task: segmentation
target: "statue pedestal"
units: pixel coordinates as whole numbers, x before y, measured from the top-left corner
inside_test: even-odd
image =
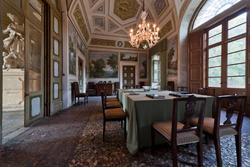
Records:
[[[24,110],[24,92],[25,88],[24,77],[24,70],[22,69],[10,69],[7,71],[8,70],[3,70],[3,111],[13,111]]]

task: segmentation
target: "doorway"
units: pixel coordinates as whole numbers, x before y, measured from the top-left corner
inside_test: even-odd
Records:
[[[135,71],[135,66],[131,65],[124,65],[122,69],[122,74],[123,88],[135,88],[135,78],[136,80]]]
[[[3,142],[6,142],[10,139],[16,136],[24,130],[24,127],[30,124],[35,120],[43,116],[44,90],[43,86],[44,74],[44,41],[43,37],[44,31],[44,15],[44,5],[42,0],[30,0],[28,1],[24,1],[19,10],[14,10],[11,3],[3,2],[3,6],[2,25],[4,33],[3,38],[3,50],[2,54],[4,62],[2,67],[3,79],[2,103],[3,109],[1,124],[2,121],[2,132]],[[25,10],[24,15],[22,15],[22,10]]]

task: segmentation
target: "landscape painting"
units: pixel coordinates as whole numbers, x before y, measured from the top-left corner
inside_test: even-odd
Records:
[[[177,74],[178,63],[177,50],[177,37],[175,37],[171,39],[168,42],[167,58],[168,60],[168,75],[171,75],[176,76]]]
[[[118,78],[118,53],[114,52],[90,52],[89,55],[90,56],[89,59],[90,60],[89,69],[90,78]]]
[[[121,61],[137,61],[138,59],[138,55],[135,53],[121,53],[121,59],[120,57]]]
[[[139,67],[140,75],[140,79],[146,79],[147,77],[147,55],[145,54],[139,54]]]
[[[69,74],[74,75],[76,75],[76,52],[77,42],[76,44],[77,38],[77,34],[75,29],[74,28],[73,24],[70,21],[69,23],[69,41],[68,45],[69,49]]]

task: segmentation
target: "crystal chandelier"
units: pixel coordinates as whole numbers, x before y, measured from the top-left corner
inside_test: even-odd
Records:
[[[147,13],[145,10],[144,5],[144,0],[143,1],[143,10],[141,14],[142,23],[138,25],[138,27],[136,32],[134,35],[134,31],[132,28],[130,31],[130,35],[129,33],[130,39],[130,41],[129,41],[132,46],[138,48],[139,48],[141,45],[144,49],[153,47],[159,40],[160,39],[158,35],[160,30],[158,26],[157,28],[155,23],[152,27],[149,22],[148,24],[146,21],[146,19],[148,14]]]

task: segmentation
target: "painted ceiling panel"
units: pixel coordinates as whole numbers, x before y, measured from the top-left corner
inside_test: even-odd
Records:
[[[96,34],[99,38],[100,35],[106,38],[109,36],[115,37],[124,38],[128,39],[129,28],[135,28],[141,21],[140,15],[142,11],[142,0],[81,0],[83,7],[85,10],[85,18],[90,28],[91,36],[95,37]],[[147,21],[154,22],[159,25],[162,29],[164,25],[162,22],[165,20],[171,20],[175,21],[173,15],[171,11],[175,11],[175,3],[171,0],[145,0],[145,8],[148,13]],[[168,18],[171,17],[171,19]]]

